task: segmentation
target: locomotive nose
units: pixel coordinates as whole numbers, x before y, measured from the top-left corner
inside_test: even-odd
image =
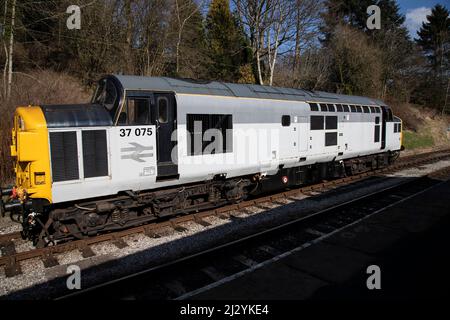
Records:
[[[26,192],[27,197],[51,200],[50,168],[48,135],[47,122],[41,107],[39,106],[30,106],[26,107],[17,107],[14,119],[14,126],[12,132],[12,137],[11,154],[14,158],[15,173],[16,179],[15,184],[18,190]],[[26,199],[19,199],[23,201]]]

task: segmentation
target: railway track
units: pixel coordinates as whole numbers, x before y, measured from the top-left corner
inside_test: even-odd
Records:
[[[40,258],[46,268],[58,265],[56,255],[74,250],[78,250],[83,258],[88,258],[96,255],[91,248],[92,245],[108,241],[121,250],[127,245],[123,238],[130,235],[141,233],[152,238],[157,238],[161,236],[157,231],[168,227],[180,232],[185,230],[181,224],[188,222],[193,222],[205,227],[210,224],[204,218],[214,216],[227,219],[233,211],[246,210],[246,208],[254,206],[265,210],[285,205],[287,201],[294,201],[300,198],[337,188],[374,176],[393,172],[403,169],[422,165],[428,163],[450,158],[450,150],[446,149],[433,152],[411,156],[399,159],[397,163],[387,168],[364,173],[357,175],[281,192],[232,205],[228,205],[220,208],[177,217],[166,220],[111,233],[103,234],[93,237],[54,245],[48,247],[17,252],[15,242],[21,238],[20,232],[0,235],[0,247],[1,253],[0,266],[4,267],[6,277],[16,276],[22,273],[20,262],[31,259]]]
[[[58,299],[86,298],[104,296],[116,299],[170,299],[183,300],[230,281],[314,244],[391,207],[407,200],[432,188],[446,181],[450,175],[450,166],[424,177],[412,178],[407,181],[325,209],[234,241],[164,264],[155,266],[147,270],[64,296]],[[444,178],[443,182],[429,177],[436,178]]]

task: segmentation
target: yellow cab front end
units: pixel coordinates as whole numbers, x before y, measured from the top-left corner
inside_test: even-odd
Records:
[[[16,108],[12,133],[11,155],[14,159],[15,185],[9,188],[2,188],[2,196],[8,197],[5,203],[0,204],[1,209],[3,212],[14,212],[23,214],[25,220],[29,214],[36,215],[34,211],[38,211],[48,204],[52,202],[51,191],[51,178],[48,133],[46,121],[41,108],[37,106],[29,106]]]

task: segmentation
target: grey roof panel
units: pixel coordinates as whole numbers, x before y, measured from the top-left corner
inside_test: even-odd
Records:
[[[289,88],[278,88],[283,90],[284,94],[290,95],[301,96],[305,97],[308,94],[305,91],[297,89]]]
[[[71,105],[42,105],[41,108],[46,119],[47,127],[49,128],[72,127],[106,126],[112,126],[112,121],[111,116],[104,106],[96,104],[73,104]]]
[[[225,90],[229,90],[228,87],[226,87],[223,83],[215,82],[211,82],[206,84],[206,87],[214,89]]]
[[[143,77],[121,76],[115,76],[122,85],[124,89],[131,90],[139,90],[143,89],[143,90],[147,89],[152,88],[152,90],[160,90],[164,91],[169,90],[171,86],[166,79],[162,78],[152,77]]]
[[[247,85],[236,84],[230,83],[224,83],[225,86],[232,92],[234,96],[239,97],[247,97],[252,95],[252,91],[250,89]]]
[[[385,103],[379,100],[366,97],[343,95],[319,91],[311,91],[298,89],[264,86],[249,84],[239,84],[216,82],[217,81],[205,82],[186,79],[178,79],[163,77],[147,77],[119,75],[113,75],[122,85],[124,89],[133,90],[139,89],[144,90],[169,91],[181,94],[191,94],[244,97],[249,98],[276,99],[294,101],[308,101],[355,104],[366,105],[385,105]]]

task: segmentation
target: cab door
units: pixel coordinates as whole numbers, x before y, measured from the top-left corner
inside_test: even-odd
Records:
[[[157,150],[157,181],[172,179],[178,179],[179,175],[178,172],[176,143],[176,136],[174,133],[177,127],[176,106],[175,97],[173,93],[155,93],[155,106],[154,113],[155,111],[156,128]]]

